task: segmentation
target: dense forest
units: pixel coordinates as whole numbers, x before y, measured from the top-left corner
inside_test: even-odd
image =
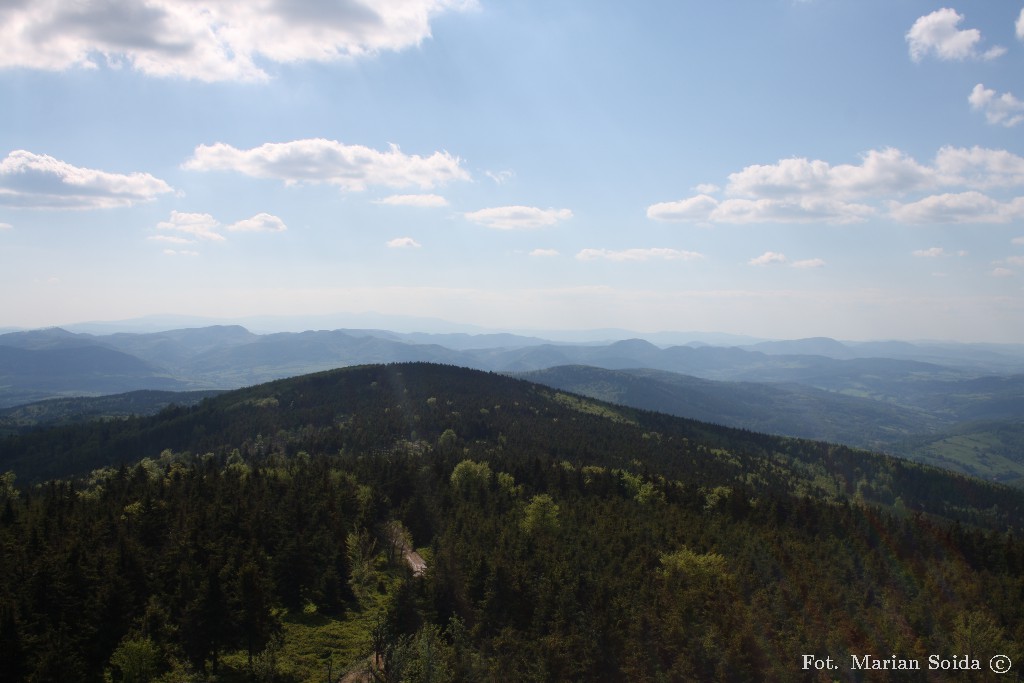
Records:
[[[1007,655],[1018,669],[1024,641],[1024,492],[837,445],[773,437],[614,406],[510,378],[448,366],[409,364],[342,369],[243,389],[147,417],[59,427],[8,437],[0,444],[0,605],[0,680],[232,681],[929,680],[975,680],[987,675],[991,656]],[[919,661],[920,671],[868,671],[851,666],[851,656]],[[836,671],[806,667],[804,655],[836,661]],[[982,672],[949,668],[963,661],[981,663]],[[408,562],[415,549],[427,569]],[[929,670],[930,656],[950,666]]]

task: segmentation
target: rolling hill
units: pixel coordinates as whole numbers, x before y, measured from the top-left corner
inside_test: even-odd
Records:
[[[141,661],[154,681],[215,676],[220,680],[310,680],[327,671],[414,681],[424,669],[443,681],[506,680],[511,670],[523,681],[626,680],[816,681],[802,655],[832,658],[855,676],[854,657],[887,651],[927,668],[931,654],[946,661],[986,662],[997,653],[1018,661],[1024,618],[1018,595],[1024,588],[1024,492],[894,458],[826,443],[764,435],[616,405],[506,376],[450,366],[415,363],[352,367],[261,384],[148,416],[32,431],[0,442],[0,540],[0,670],[12,678],[99,681]],[[424,562],[413,569],[404,557],[414,547]]]

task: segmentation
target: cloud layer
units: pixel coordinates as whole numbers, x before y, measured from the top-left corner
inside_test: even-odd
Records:
[[[465,213],[465,217],[472,222],[494,229],[506,230],[533,229],[551,226],[561,221],[571,218],[573,214],[569,209],[542,208],[514,205],[512,206],[493,207]]]
[[[998,190],[1024,187],[1024,158],[1004,150],[945,147],[939,150],[931,164],[922,164],[896,148],[873,150],[864,154],[859,164],[832,165],[825,161],[802,158],[783,159],[774,164],[752,165],[729,175],[723,199],[704,193],[679,200],[649,205],[646,216],[659,221],[707,223],[856,223],[880,216],[907,223],[940,222],[971,222],[1002,223],[1024,217],[1024,197],[1001,199],[985,194]],[[960,190],[955,192],[940,192],[945,189]]]
[[[149,237],[152,240],[176,244],[190,244],[200,240],[220,242],[226,241],[226,237],[220,232],[221,223],[210,214],[172,211],[168,220],[157,224],[157,228],[162,233]],[[259,213],[250,218],[224,226],[226,230],[234,232],[282,232],[287,230],[285,223],[277,216],[266,213]]]
[[[73,209],[96,209],[128,206],[153,199],[174,190],[166,182],[146,173],[117,174],[94,169],[77,167],[47,155],[36,154],[23,150],[11,151],[0,163],[0,205],[28,208]]]
[[[405,187],[414,186],[427,189],[455,180],[468,180],[470,176],[461,166],[461,161],[446,152],[435,152],[429,157],[405,154],[395,145],[383,152],[359,145],[346,145],[333,140],[319,139],[305,139],[282,143],[268,143],[245,151],[223,143],[198,146],[183,168],[196,171],[232,171],[253,177],[280,180],[290,185],[302,183],[328,183],[349,191],[364,191],[368,186]]]
[[[319,3],[312,0],[250,0],[242,3],[229,0],[85,0],[73,3],[60,0],[0,3],[0,66],[60,70],[74,67],[129,66],[149,76],[176,77],[206,81],[257,81],[269,78],[261,63],[327,62],[400,50],[417,45],[431,36],[430,22],[440,13],[474,8],[475,0],[337,0]]]

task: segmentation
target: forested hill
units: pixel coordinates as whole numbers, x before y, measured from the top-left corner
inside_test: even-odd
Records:
[[[879,455],[823,443],[772,437],[607,404],[508,377],[449,366],[401,364],[347,368],[241,389],[148,417],[40,430],[1,442],[0,506],[0,679],[5,680],[260,680],[330,680],[373,680],[366,663],[384,681],[505,681],[618,680],[827,680],[850,677],[850,656],[904,657],[922,662],[925,672],[901,680],[946,680],[946,673],[928,674],[928,656],[1018,657],[1024,636],[1024,492]],[[845,669],[826,678],[801,666],[805,654],[835,658]],[[428,568],[413,572],[402,559],[411,548],[419,548]]]
[[[0,453],[0,471],[9,470],[29,482],[85,474],[96,468],[134,463],[145,457],[155,458],[164,450],[224,456],[237,449],[244,458],[277,452],[290,456],[296,453],[381,452],[405,441],[418,448],[432,444],[447,430],[452,430],[473,456],[565,461],[580,466],[635,467],[665,477],[699,482],[706,486],[739,485],[761,493],[811,495],[829,499],[847,497],[889,505],[898,502],[907,509],[981,524],[1024,528],[1024,494],[902,460],[830,444],[765,435],[609,404],[494,374],[450,366],[416,363],[347,368],[282,380],[227,393],[192,407],[170,407],[155,416],[42,430],[6,440]]]

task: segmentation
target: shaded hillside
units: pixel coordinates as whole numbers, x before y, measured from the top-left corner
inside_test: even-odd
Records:
[[[89,395],[118,393],[141,388],[172,390],[187,388],[187,384],[165,375],[157,368],[131,355],[98,346],[71,345],[36,349],[0,346],[0,387],[5,388],[0,394],[0,406],[9,406],[62,394],[77,395]]]
[[[794,681],[832,680],[801,664],[804,653],[833,658],[852,681],[851,657],[883,652],[920,662],[923,670],[887,680],[946,680],[927,671],[929,655],[950,661],[966,652],[981,666],[1000,653],[1019,663],[1024,635],[1024,577],[1024,493],[896,459],[818,442],[771,437],[613,405],[508,377],[448,366],[402,364],[342,369],[250,387],[148,417],[40,431],[2,442],[0,470],[12,468],[21,481],[83,472],[81,479],[18,487],[10,474],[0,477],[0,668],[6,680],[125,680],[142,672],[142,680],[298,681],[330,679],[411,681],[545,681],[607,680]],[[427,566],[409,567],[403,556],[413,548]]]
[[[0,410],[0,434],[13,433],[36,427],[88,422],[94,420],[127,418],[131,416],[152,415],[172,405],[189,406],[222,392],[216,391],[174,392],[150,390],[141,390],[132,392],[95,397],[79,397],[50,399]]]
[[[503,451],[529,458],[539,454],[579,464],[622,467],[636,460],[652,470],[674,478],[695,478],[709,485],[741,484],[765,491],[810,494],[829,497],[857,496],[889,505],[898,497],[911,509],[968,521],[985,516],[993,498],[1009,497],[999,507],[1003,525],[1024,522],[1021,494],[881,455],[823,443],[770,436],[583,399],[536,384],[464,368],[427,364],[354,367],[272,382],[223,394],[192,407],[173,406],[154,416],[47,430],[8,439],[0,453],[0,470],[9,469],[29,481],[87,473],[91,469],[158,456],[164,449],[196,453],[225,453],[235,448],[256,453],[272,444],[285,445],[288,454],[302,450],[333,453],[343,450],[370,451],[392,448],[397,441],[431,442],[451,428],[475,450],[500,446]]]
[[[716,381],[656,370],[608,370],[585,366],[562,366],[521,374],[521,378],[606,401],[755,431],[827,441],[863,447],[880,448],[899,438],[934,431],[944,423],[928,413],[799,385]]]
[[[890,452],[922,462],[963,472],[981,478],[1024,487],[1024,424],[1018,421],[985,421],[964,423],[932,435],[921,435],[896,442],[890,447]]]

